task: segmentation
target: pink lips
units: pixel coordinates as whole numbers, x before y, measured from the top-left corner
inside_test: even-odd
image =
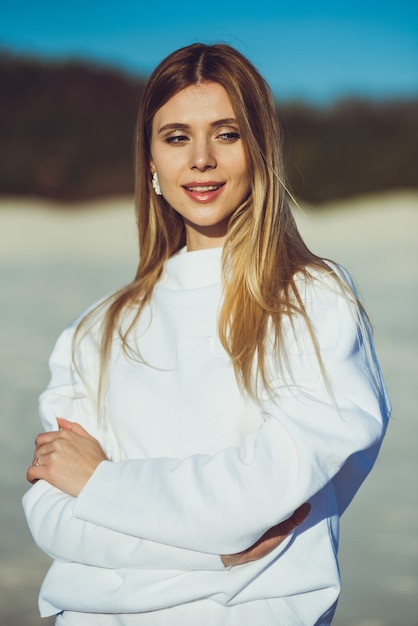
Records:
[[[208,203],[216,199],[222,191],[225,183],[216,181],[194,181],[182,186],[186,194],[195,201],[199,203]]]

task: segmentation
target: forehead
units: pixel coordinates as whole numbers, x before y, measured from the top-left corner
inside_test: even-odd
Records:
[[[182,123],[190,125],[194,123],[211,123],[217,120],[235,117],[232,105],[228,94],[223,86],[212,81],[188,86],[176,94],[169,100],[156,112],[153,122],[153,128],[156,129],[168,123]]]

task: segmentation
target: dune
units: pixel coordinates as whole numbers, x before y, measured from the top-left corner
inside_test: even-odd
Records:
[[[418,422],[415,418],[418,403],[416,377],[417,368],[418,272],[418,192],[400,191],[330,203],[320,207],[294,207],[294,214],[303,236],[315,253],[339,261],[352,273],[373,322],[377,349],[394,408],[393,419],[376,467],[342,521],[341,560],[343,591],[334,626],[414,626],[417,614],[418,502],[416,492]],[[3,358],[0,362],[0,390],[2,421],[0,440],[0,468],[5,505],[0,509],[0,622],[28,626],[50,623],[37,617],[36,594],[49,562],[34,546],[22,515],[20,499],[26,487],[24,477],[26,465],[31,462],[33,440],[39,426],[35,399],[47,381],[47,358],[59,331],[93,301],[131,279],[135,270],[137,255],[136,230],[132,198],[123,197],[83,203],[71,208],[34,199],[4,198],[0,200],[0,340]]]

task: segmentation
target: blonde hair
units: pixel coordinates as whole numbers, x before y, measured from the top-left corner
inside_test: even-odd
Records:
[[[254,373],[265,389],[269,390],[267,355],[272,339],[274,349],[279,355],[283,337],[283,318],[297,313],[303,315],[315,345],[314,335],[296,284],[295,276],[305,275],[309,279],[309,269],[315,267],[330,273],[330,267],[307,248],[298,231],[287,200],[282,159],[282,139],[272,95],[265,81],[253,65],[238,51],[224,44],[207,45],[198,43],[179,49],[163,60],[150,77],[141,102],[136,129],[136,210],[140,257],[135,279],[105,302],[101,333],[101,370],[103,374],[109,359],[113,337],[118,333],[125,353],[133,355],[133,350],[129,344],[130,333],[152,295],[153,290],[163,271],[165,262],[186,244],[184,221],[164,198],[154,193],[151,184],[150,164],[151,156],[150,148],[152,123],[155,114],[169,99],[188,86],[204,82],[213,82],[221,84],[228,94],[239,126],[245,153],[250,189],[250,196],[231,216],[223,252],[223,300],[219,320],[219,337],[233,364],[237,380],[243,390],[255,396],[256,383]],[[123,314],[133,309],[136,313],[129,318],[129,325],[122,325]],[[95,311],[82,321],[77,330],[76,339]]]

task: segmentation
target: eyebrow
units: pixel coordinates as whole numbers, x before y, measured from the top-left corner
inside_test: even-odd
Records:
[[[157,134],[171,130],[190,130],[191,126],[185,123],[169,123],[164,125],[158,129]],[[223,118],[215,121],[210,124],[212,128],[213,128],[225,125],[237,125],[237,120],[234,118]]]

